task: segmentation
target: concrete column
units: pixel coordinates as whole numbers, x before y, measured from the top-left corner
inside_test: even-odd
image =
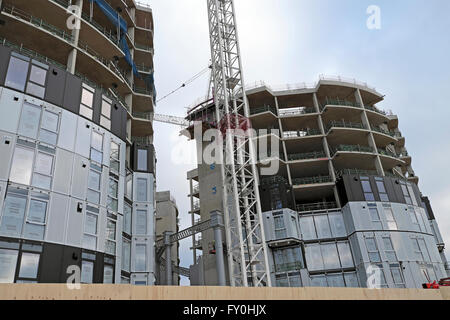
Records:
[[[278,120],[280,131],[280,139],[283,149],[284,156],[286,163],[288,160],[288,155],[286,146],[284,140],[282,140],[284,131],[281,120],[279,116],[279,107],[278,100],[276,96],[274,96],[275,104],[278,115]],[[290,169],[290,167],[288,163],[287,165],[288,182],[291,186],[292,184],[292,179]]]
[[[222,213],[218,211],[211,211],[211,224],[213,228],[214,232],[215,245],[216,255],[216,261],[218,281],[218,286],[226,286],[225,270],[224,257],[224,253],[222,237],[222,229],[224,226]]]
[[[165,259],[166,281],[166,285],[171,286],[172,284],[172,277],[173,279],[172,270],[171,247],[172,245],[170,240],[170,236],[173,235],[173,232],[167,231],[163,233],[164,238],[165,254]]]
[[[71,50],[67,59],[67,71],[71,73],[71,74],[75,74],[76,68],[77,50],[79,39],[80,31],[80,29],[76,29],[76,28],[72,30],[72,35],[74,38],[74,46],[76,47]],[[79,12],[81,16],[81,13],[83,5],[83,0],[75,0],[74,2],[73,0],[73,5],[77,6],[81,9],[80,10]],[[81,26],[81,21],[80,23],[80,28]]]
[[[195,224],[195,213],[193,212],[194,208],[193,209],[194,204],[193,190],[193,179],[191,178],[189,179],[190,191],[190,198],[191,218],[191,223],[193,227]],[[193,265],[195,265],[197,261],[197,255],[195,245],[195,233],[192,237],[193,258]]]

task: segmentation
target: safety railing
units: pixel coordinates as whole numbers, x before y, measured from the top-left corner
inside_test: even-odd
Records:
[[[200,189],[199,185],[196,185],[193,187],[192,194],[198,194]]]
[[[262,106],[260,107],[250,108],[250,115],[254,115],[266,112],[270,112],[274,114],[275,115],[277,115],[277,111],[275,107],[269,106]]]
[[[410,156],[407,150],[405,149],[404,149],[399,153],[399,157],[408,157]]]
[[[379,114],[387,116],[389,114],[385,111],[381,110],[374,106],[369,106],[366,105],[363,107],[367,110],[375,112]]]
[[[305,160],[312,159],[325,158],[326,156],[325,152],[321,151],[317,151],[315,152],[301,153],[293,154],[289,154],[288,156],[288,160],[290,161]]]
[[[353,152],[370,153],[374,153],[374,152],[373,148],[367,146],[355,145],[339,145],[335,147],[333,148],[331,148],[333,152],[333,155],[337,153],[338,152]]]
[[[340,99],[339,97],[333,98],[325,97],[325,99],[324,103],[321,104],[321,110],[322,110],[328,105],[340,106],[353,107],[361,108],[361,104],[356,102],[348,101],[350,100]]]
[[[139,87],[135,85],[133,85],[133,90],[135,93],[151,96],[152,94],[153,93],[149,90],[145,88]]]
[[[151,46],[147,46],[139,43],[135,43],[134,45],[136,49],[142,50],[145,51],[152,53],[153,53],[153,48]]]
[[[315,108],[311,107],[296,107],[298,108],[280,109],[279,108],[279,113],[280,117],[286,117],[300,115],[311,114],[316,113],[316,112]]]
[[[261,185],[269,186],[272,185],[276,184],[287,185],[288,183],[288,182],[284,177],[280,176],[273,176],[269,177],[263,177],[261,180]]]
[[[326,129],[327,133],[331,128],[342,128],[361,129],[365,129],[365,126],[361,123],[347,122],[343,120],[344,121],[331,121],[328,125]]]
[[[153,119],[153,113],[149,112],[141,112],[133,111],[132,114],[133,117],[136,118],[147,120],[151,120],[150,121]]]
[[[1,11],[5,13],[9,14],[19,19],[23,20],[32,24],[37,27],[47,31],[60,38],[72,44],[74,43],[74,38],[71,33],[64,30],[58,28],[46,22],[45,21],[30,14],[7,3],[3,3]]]
[[[373,131],[387,135],[388,135],[392,137],[396,137],[396,133],[392,131],[387,130],[380,127],[377,127],[373,125],[371,125],[371,127],[372,131]]]
[[[306,129],[305,129],[297,131],[287,131],[283,132],[283,138],[291,138],[302,137],[313,136],[322,135],[321,131],[318,129],[312,129],[308,128]]]
[[[292,179],[293,185],[304,185],[315,184],[328,183],[333,182],[331,176],[327,175],[319,175],[317,176],[310,177],[298,178]]]
[[[374,176],[379,176],[378,172],[375,170],[354,169],[343,169],[341,170],[336,170],[336,172],[335,173],[337,178],[341,177],[344,175],[355,175]]]
[[[149,136],[137,137],[139,136],[132,136],[131,138],[131,142],[134,143],[139,144],[148,145],[152,144]]]
[[[197,201],[193,203],[192,210],[195,211],[200,209],[200,203],[201,202]]]
[[[383,149],[379,148],[378,149],[378,153],[381,155],[389,156],[391,157],[398,158],[400,157],[396,154],[388,150]]]
[[[119,42],[117,35],[117,32],[115,32],[104,27],[97,22],[95,20],[91,19],[89,15],[85,13],[82,13],[82,17],[84,21],[85,21],[96,29],[115,44],[117,45]],[[54,1],[56,0],[51,0]]]
[[[336,202],[317,202],[319,203],[301,204],[297,205],[296,208],[299,213],[306,212],[318,211],[323,210],[334,209],[338,208]]]
[[[150,73],[154,70],[149,66],[144,65],[146,64],[136,64],[136,67],[139,72]]]
[[[275,264],[275,268],[277,272],[284,272],[300,270],[303,268],[303,264],[299,261],[297,261],[295,262],[286,263],[280,264]]]
[[[335,81],[348,83],[361,86],[371,90],[376,91],[375,87],[370,87],[366,82],[362,82],[357,80],[353,78],[349,78],[338,76],[334,76],[320,75],[319,78],[320,80],[331,81]]]

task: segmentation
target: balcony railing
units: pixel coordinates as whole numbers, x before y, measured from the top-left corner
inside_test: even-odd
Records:
[[[134,143],[146,145],[148,145],[152,144],[151,141],[150,137],[147,136],[141,137],[132,136],[131,138],[131,142]]]
[[[153,50],[151,46],[143,45],[144,44],[135,43],[136,44],[134,46],[138,49],[152,53],[153,53]]]
[[[250,115],[254,115],[266,112],[270,112],[274,114],[275,115],[277,115],[277,111],[275,107],[269,106],[263,106],[261,107],[251,108],[250,111]]]
[[[331,105],[341,106],[352,107],[361,108],[361,104],[356,102],[349,101],[344,99],[336,98],[330,98],[326,97],[324,102],[321,106],[321,110],[322,110],[326,107],[324,106]]]
[[[296,208],[298,212],[308,212],[315,211],[332,209],[336,209],[338,207],[337,206],[336,202],[317,202],[319,203],[303,204],[297,205]]]
[[[399,153],[399,157],[410,157],[409,152],[408,154],[407,150],[403,150]]]
[[[380,128],[382,127],[377,127],[373,125],[371,125],[371,129],[376,132],[382,133],[383,134],[388,135],[392,137],[396,137],[396,133],[395,132],[384,129]]]
[[[269,185],[278,184],[287,185],[288,183],[288,182],[284,177],[280,176],[272,176],[270,177],[265,177],[261,179],[261,185]]]
[[[200,202],[196,201],[198,202],[194,202],[193,205],[192,210],[195,211],[200,209]]]
[[[280,109],[279,112],[280,117],[286,116],[284,117],[300,115],[311,114],[316,113],[316,112],[315,108],[311,107],[297,107],[299,108]]]
[[[379,176],[378,172],[376,170],[372,170],[354,169],[344,169],[340,170],[337,170],[336,172],[336,176],[339,177],[343,176],[344,175],[354,175],[373,176]]]
[[[314,152],[304,153],[290,154],[288,155],[288,159],[289,161],[304,160],[312,159],[325,158],[326,156],[325,152],[321,151],[318,151]]]
[[[133,111],[132,113],[133,117],[141,119],[149,120],[152,121],[153,119],[153,113],[149,112],[139,112]]]
[[[319,175],[319,176],[310,177],[300,178],[296,178],[291,181],[293,181],[293,185],[302,185],[317,184],[333,182],[331,176],[327,175],[321,176],[323,175]]]
[[[318,129],[313,129],[307,128],[309,129],[305,129],[298,131],[289,131],[283,132],[283,138],[287,138],[304,137],[311,136],[322,135],[321,131]]]
[[[374,106],[366,106],[365,104],[364,108],[371,111],[387,116],[388,114],[387,112],[379,109]]]
[[[140,72],[150,73],[154,70],[149,66],[147,66],[143,64],[136,64],[137,70]]]
[[[389,156],[391,157],[398,158],[400,157],[396,154],[388,150],[383,149],[379,148],[378,149],[378,153],[381,155]]]
[[[192,194],[196,194],[199,193],[199,188],[200,190],[199,185],[197,185],[193,187]]]
[[[140,87],[133,85],[133,90],[135,93],[151,96],[152,94],[153,93],[149,90],[145,88]]]
[[[370,153],[374,153],[374,151],[371,147],[358,145],[338,145],[332,149],[335,155],[338,152],[357,152]]]
[[[361,123],[359,123],[347,122],[343,120],[344,121],[331,121],[328,125],[326,130],[327,132],[332,128],[344,128],[361,129],[365,129],[364,125]]]
[[[82,13],[82,17],[84,21],[85,21],[95,28],[101,33],[115,44],[118,45],[119,42],[117,37],[117,33],[102,26],[97,22],[95,20],[91,19],[89,15],[85,13]],[[58,0],[51,0],[56,2]]]

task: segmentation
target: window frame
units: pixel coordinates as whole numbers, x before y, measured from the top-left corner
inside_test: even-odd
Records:
[[[84,117],[92,121],[93,117],[94,98],[95,96],[95,89],[84,83],[83,82],[81,92],[80,109],[79,114]],[[92,99],[91,104],[90,106],[86,104],[83,97],[85,92],[87,92],[92,95]]]

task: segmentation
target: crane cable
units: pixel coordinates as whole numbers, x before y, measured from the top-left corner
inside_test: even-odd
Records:
[[[205,74],[210,68],[210,66],[208,66],[198,73],[192,77],[188,80],[183,83],[178,87],[169,93],[158,100],[156,101],[157,103],[167,98],[175,93],[193,82]]]

